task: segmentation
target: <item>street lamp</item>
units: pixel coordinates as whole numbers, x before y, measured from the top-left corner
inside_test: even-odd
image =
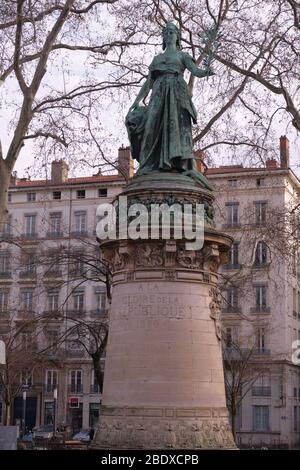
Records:
[[[57,388],[54,388],[53,393],[53,437],[55,437],[56,431],[57,426],[56,425],[57,414],[56,410],[57,406],[57,396],[58,396],[57,392],[58,392]]]

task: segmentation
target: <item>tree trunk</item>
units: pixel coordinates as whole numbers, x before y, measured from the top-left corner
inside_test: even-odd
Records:
[[[11,424],[11,402],[5,402],[5,416],[4,425],[6,426],[10,426]]]
[[[102,355],[98,349],[96,352],[91,355],[92,356],[94,371],[95,376],[100,389],[101,394],[102,393],[103,383],[103,373],[101,367],[101,357]]]
[[[232,433],[235,443],[236,441],[236,412],[236,408],[237,407],[233,406],[231,408],[231,423]]]
[[[2,230],[1,228],[1,224],[5,222],[8,214],[7,207],[7,200],[8,190],[10,182],[10,172],[8,171],[4,161],[0,161],[0,215],[0,231]]]

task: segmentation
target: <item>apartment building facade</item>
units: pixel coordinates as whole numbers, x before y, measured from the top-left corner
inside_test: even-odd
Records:
[[[208,169],[207,175],[216,189],[216,223],[219,228],[231,235],[234,239],[227,264],[222,268],[220,277],[222,302],[222,320],[225,348],[233,348],[234,343],[250,351],[248,358],[255,380],[245,385],[247,392],[241,403],[236,421],[237,431],[237,442],[242,446],[280,446],[297,447],[300,443],[300,366],[292,362],[293,341],[300,339],[300,297],[299,270],[296,253],[292,253],[292,230],[286,228],[299,201],[300,182],[289,167],[289,151],[287,138],[283,136],[280,140],[280,163],[272,159],[268,160],[265,168],[244,168],[240,166],[232,166]]]
[[[56,423],[69,424],[75,433],[78,429],[95,427],[98,419],[101,398],[90,356],[78,340],[78,335],[69,334],[75,324],[84,326],[84,322],[105,322],[107,313],[106,292],[105,283],[97,282],[98,276],[92,277],[93,264],[98,264],[99,254],[95,233],[97,220],[96,211],[99,204],[111,202],[125,183],[124,174],[132,175],[133,169],[129,149],[120,148],[118,158],[119,174],[72,178],[68,178],[68,166],[62,161],[53,162],[50,180],[33,181],[12,177],[8,198],[9,220],[2,229],[0,252],[0,333],[7,334],[9,330],[15,332],[16,340],[25,356],[39,350],[41,361],[37,368],[27,361],[26,370],[19,372],[20,389],[11,406],[11,421],[15,424],[20,424],[22,416],[23,392],[26,391],[26,424],[28,428],[53,422],[54,388],[58,390]],[[4,387],[0,385],[2,393],[0,400],[0,423],[4,423],[5,413]],[[11,363],[18,360],[15,350],[10,355],[11,374],[19,368]]]

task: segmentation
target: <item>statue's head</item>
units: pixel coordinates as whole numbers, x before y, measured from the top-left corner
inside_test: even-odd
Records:
[[[175,33],[177,38],[176,43],[177,48],[180,49],[181,49],[181,34],[179,29],[174,23],[170,22],[169,21],[163,29],[163,34],[162,32],[163,38],[163,50],[165,50],[166,46],[166,41],[167,33],[168,33],[170,29]]]

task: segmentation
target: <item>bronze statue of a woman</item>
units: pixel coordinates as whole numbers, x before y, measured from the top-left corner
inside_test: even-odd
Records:
[[[181,50],[179,29],[170,21],[163,30],[163,52],[155,56],[149,67],[149,74],[136,99],[130,109],[126,119],[126,124],[131,145],[132,155],[139,163],[138,175],[146,174],[155,171],[177,171],[200,180],[206,187],[210,189],[209,183],[203,175],[196,170],[195,162],[192,147],[192,121],[196,123],[197,113],[193,104],[188,86],[183,77],[186,68],[194,75],[198,77],[206,77],[214,74],[211,69],[203,70],[197,67],[191,56]],[[149,93],[152,89],[149,106],[139,106],[140,101],[144,99]]]

